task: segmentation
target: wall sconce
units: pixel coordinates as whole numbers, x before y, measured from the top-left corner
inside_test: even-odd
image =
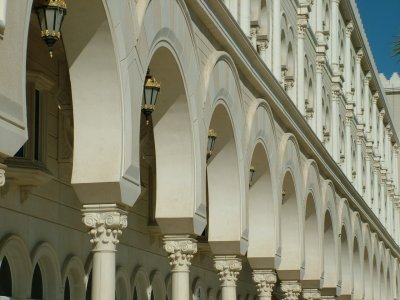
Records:
[[[252,186],[253,182],[253,179],[255,171],[255,168],[252,164],[250,167],[249,173],[250,171],[249,176],[249,186]]]
[[[160,83],[150,74],[150,70],[148,68],[144,85],[143,100],[142,107],[142,111],[146,118],[146,125],[149,125],[149,118],[154,110],[159,92],[160,90]]]
[[[214,149],[215,143],[217,136],[217,134],[215,130],[213,129],[209,129],[208,134],[207,154],[207,156],[206,160],[208,161],[212,154]]]
[[[61,27],[65,16],[67,12],[67,8],[65,0],[46,0],[46,4],[36,7],[35,10],[38,17],[40,27],[41,31],[41,36],[44,41],[47,45],[49,50],[49,54],[52,59],[53,55],[53,47],[56,42],[60,39],[61,35]]]

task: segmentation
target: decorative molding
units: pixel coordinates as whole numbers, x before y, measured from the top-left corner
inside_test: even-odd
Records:
[[[218,273],[219,279],[221,283],[221,286],[236,286],[237,278],[242,268],[241,259],[235,256],[214,256],[214,266]]]
[[[281,289],[285,296],[284,300],[298,300],[301,292],[302,291],[301,284],[297,281],[282,281],[281,284]]]
[[[114,204],[107,204],[101,205],[85,205],[82,210],[83,216],[82,222],[89,228],[89,234],[92,237],[90,241],[93,245],[93,251],[116,251],[116,245],[119,243],[118,236],[122,234],[122,229],[127,228],[127,212],[119,208]]]
[[[181,236],[165,236],[163,240],[164,242],[164,249],[169,255],[170,265],[173,272],[189,272],[190,265],[195,253],[197,253],[197,241],[186,234]]]
[[[265,297],[271,297],[273,289],[277,281],[277,277],[275,271],[271,270],[254,270],[253,273],[253,279],[256,284],[258,295],[260,298]]]

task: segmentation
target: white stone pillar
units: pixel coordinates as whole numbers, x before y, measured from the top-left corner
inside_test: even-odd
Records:
[[[278,81],[281,81],[281,26],[280,28],[281,20],[281,0],[273,0],[272,5],[272,14],[273,12],[272,21],[272,58],[273,56],[272,63],[272,70],[274,75]]]
[[[169,257],[172,275],[172,299],[177,300],[186,300],[191,298],[189,277],[190,273],[190,267],[192,259],[195,253],[197,253],[197,241],[188,235],[166,235],[163,240],[164,242],[164,247],[165,251],[169,254]]]
[[[332,142],[331,141],[332,149],[332,155],[334,159],[337,163],[340,163],[340,146],[339,125],[339,104],[341,92],[341,88],[338,86],[333,86],[332,89],[332,122],[331,126],[332,130],[332,138],[331,136]]]
[[[374,193],[374,197],[373,195],[374,200],[372,204],[372,208],[376,216],[379,216],[379,210],[380,204],[379,206],[380,201],[379,194],[379,175],[380,171],[379,166],[380,165],[378,161],[375,161],[373,167],[373,177]]]
[[[384,161],[384,128],[383,119],[385,114],[385,110],[383,109],[382,109],[379,114],[379,154],[381,157],[381,161]]]
[[[365,201],[370,208],[372,208],[371,197],[371,170],[372,150],[372,146],[367,146],[366,160],[366,186],[365,193],[364,197]]]
[[[386,181],[382,180],[380,186],[380,197],[381,195],[380,203],[380,210],[379,217],[382,223],[386,225],[386,203],[385,186],[385,182]],[[383,171],[384,170],[381,170],[381,176]]]
[[[334,74],[335,75],[336,75],[340,73],[339,68],[339,32],[338,28],[339,20],[339,6],[340,0],[332,0],[331,3],[332,3],[331,10],[331,26],[330,30],[331,36],[331,60],[332,70]]]
[[[305,100],[304,83],[305,79],[304,78],[304,38],[308,23],[308,11],[307,14],[298,15],[297,32],[297,63],[298,67],[297,72],[297,100],[298,108],[300,112],[304,117],[306,116],[305,109],[305,103],[304,98]]]
[[[114,204],[100,204],[98,205],[84,205],[82,210],[83,216],[83,223],[90,229],[89,233],[92,237],[90,241],[93,246],[92,287],[92,300],[111,300],[115,299],[115,271],[116,267],[115,262],[116,245],[119,243],[118,236],[122,234],[121,230],[127,227],[127,213]]]
[[[352,112],[347,111],[346,115],[345,126],[345,133],[346,137],[345,150],[346,170],[346,174],[349,180],[352,181],[352,156],[351,145],[352,147],[351,128],[352,118],[351,116]]]
[[[391,155],[391,138],[392,134],[391,129],[389,124],[388,124],[385,129],[385,165],[387,168],[387,176],[389,180],[392,178],[392,174],[391,170],[392,168]]]
[[[387,229],[389,233],[393,236],[393,211],[392,198],[393,197],[389,196],[387,198]]]
[[[351,64],[351,35],[354,28],[352,21],[349,21],[347,25],[346,24],[345,43],[345,58],[344,56],[345,61],[344,68],[345,68],[344,73],[345,73],[344,77],[345,81],[345,90],[346,98],[350,100],[351,90],[352,75]]]
[[[372,117],[372,139],[373,145],[375,150],[378,150],[378,142],[377,123],[378,119],[377,114],[377,102],[379,98],[379,94],[377,93],[376,92],[373,96],[372,101],[372,111],[371,109]]]
[[[359,124],[360,122],[361,124],[362,116],[362,109],[361,88],[361,61],[363,56],[363,52],[360,48],[357,53],[356,57],[355,76],[355,88],[356,116]]]
[[[233,255],[234,256],[214,256],[214,265],[218,273],[221,287],[221,300],[237,300],[236,293],[236,284],[237,278],[242,268],[242,264],[240,259],[238,257]],[[190,298],[186,298],[186,300]]]
[[[361,196],[362,194],[363,196],[362,189],[362,178],[363,174],[362,173],[362,133],[360,133],[360,130],[357,130],[356,147],[356,188]]]
[[[277,281],[277,277],[275,271],[271,270],[254,270],[253,273],[253,279],[256,284],[257,287],[258,297],[259,300],[271,300],[273,289]]]
[[[316,133],[321,142],[323,142],[323,122],[322,118],[323,118],[322,96],[322,74],[324,66],[325,61],[324,57],[317,56],[316,71],[316,93],[315,102],[316,110],[315,114],[316,122]]]
[[[364,115],[365,131],[368,135],[369,134],[371,130],[370,117],[370,95],[369,84],[371,77],[371,76],[370,72],[368,72],[365,77],[364,80]]]
[[[398,162],[398,158],[399,148],[397,143],[395,143],[393,149],[393,174],[394,190],[395,194],[398,194],[399,192],[399,177]]]
[[[243,31],[248,38],[250,35],[250,0],[240,0],[240,26]]]
[[[317,289],[303,289],[302,294],[303,299],[306,300],[320,300],[321,298],[321,292]]]
[[[300,294],[302,290],[301,285],[298,281],[281,281],[281,289],[284,295],[284,300],[295,300],[299,299]]]

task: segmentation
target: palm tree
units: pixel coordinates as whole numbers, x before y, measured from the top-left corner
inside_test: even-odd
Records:
[[[394,47],[393,48],[393,55],[396,56],[400,56],[400,37],[399,35],[393,43]]]

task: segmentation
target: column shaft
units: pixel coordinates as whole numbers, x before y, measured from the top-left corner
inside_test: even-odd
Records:
[[[377,109],[377,105],[378,95],[376,92],[373,97],[372,104],[372,112],[371,110],[372,116],[372,139],[374,149],[377,149],[378,144],[377,131]]]
[[[384,224],[386,227],[386,205],[385,188],[385,183],[382,181],[380,185],[380,210],[379,217],[383,225]]]
[[[169,254],[170,263],[172,275],[172,300],[186,300],[191,298],[190,291],[190,285],[189,276],[191,261],[195,253],[197,253],[197,241],[189,236],[187,235],[166,235],[164,238],[164,247],[165,251]]]
[[[351,35],[354,27],[352,21],[349,21],[349,22],[346,27],[345,51],[345,62],[344,66],[345,70],[345,93],[348,98],[351,93],[352,72],[351,67]]]
[[[351,147],[352,143],[351,134],[351,119],[348,117],[346,117],[345,129],[346,139],[345,148],[346,158],[346,174],[349,180],[352,181],[352,154]]]
[[[332,3],[331,16],[331,46],[332,44],[331,51],[331,59],[332,69],[334,74],[338,74],[339,72],[339,38],[338,34],[339,12],[339,6],[340,0],[332,0],[331,3]]]
[[[297,86],[298,93],[297,94],[297,100],[298,108],[303,117],[304,116],[305,116],[304,85],[304,39],[305,29],[302,25],[298,25],[298,44],[297,48],[298,58],[297,56],[298,62],[298,70],[297,75],[298,79]]]
[[[332,148],[332,155],[335,161],[338,163],[340,162],[340,148],[339,127],[339,95],[335,94],[333,95],[332,96],[332,127],[331,125],[332,131],[332,138],[331,136],[332,142],[331,141]]]
[[[363,56],[363,54],[362,50],[358,50],[356,59],[355,78],[355,84],[356,112],[357,119],[359,123],[361,122],[362,118],[362,109],[361,88],[361,60]]]
[[[371,198],[371,158],[372,153],[371,152],[366,154],[366,186],[364,198],[367,204],[370,208],[372,207]]]
[[[322,73],[324,64],[323,63],[321,58],[320,61],[317,61],[316,70],[316,93],[315,102],[316,110],[314,118],[316,118],[316,133],[321,142],[323,141],[323,123],[322,118],[323,114],[322,101]]]
[[[381,157],[381,161],[384,161],[384,130],[383,119],[385,112],[386,111],[382,110],[381,111],[379,115],[379,153]]]
[[[241,0],[240,3],[240,25],[244,33],[249,37],[250,35],[250,0]]]
[[[356,148],[356,188],[360,194],[361,196],[362,194],[362,176],[363,178],[362,169],[362,141],[360,136],[357,137]]]
[[[376,216],[380,215],[379,214],[379,206],[380,208],[379,201],[380,203],[379,194],[379,182],[378,180],[379,168],[375,165],[380,163],[376,163],[373,168],[374,168],[373,175],[374,193],[373,210]]]
[[[364,115],[365,131],[366,133],[370,133],[371,128],[370,127],[370,95],[369,84],[371,76],[371,75],[372,74],[368,73],[365,78],[364,81]]]
[[[281,5],[280,0],[273,0],[272,5],[273,18],[272,27],[273,32],[272,35],[272,56],[273,58],[272,63],[272,67],[273,73],[277,80],[281,82],[281,27],[280,29],[281,20],[280,16],[281,12]]]

